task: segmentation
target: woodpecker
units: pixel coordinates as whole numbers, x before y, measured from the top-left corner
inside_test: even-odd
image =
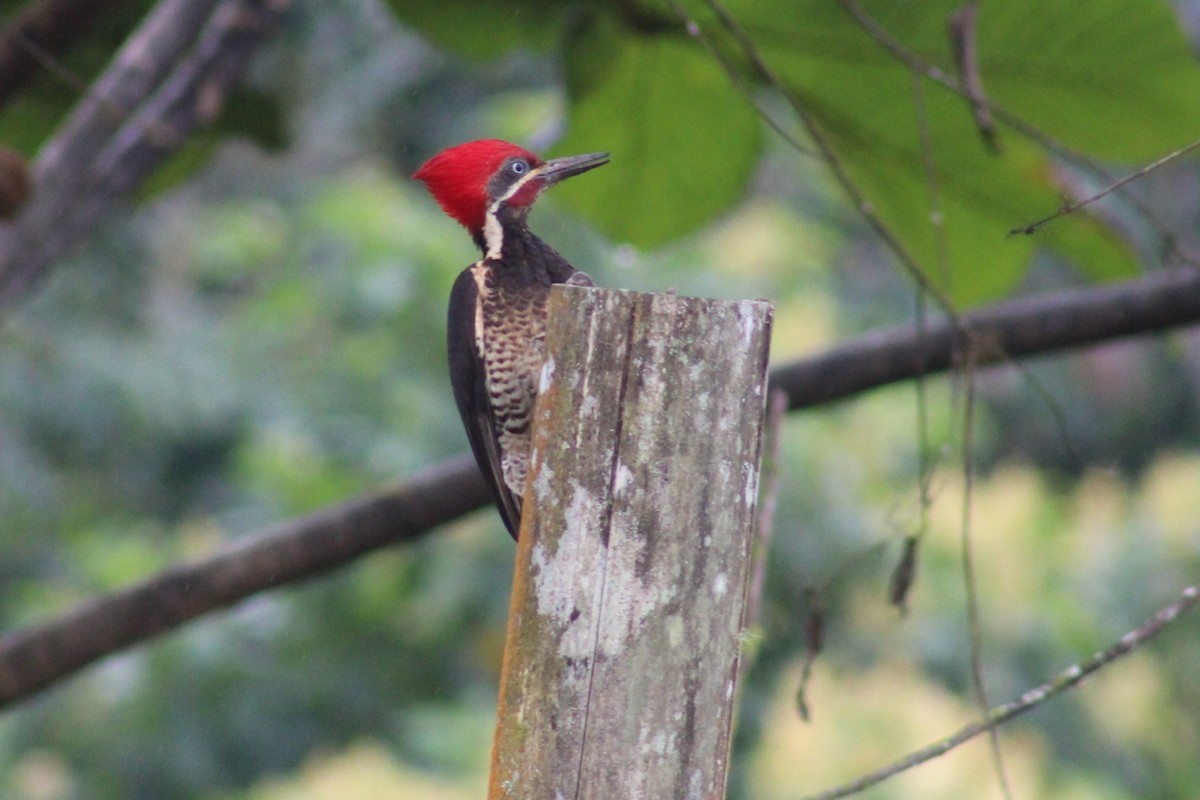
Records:
[[[608,152],[544,160],[530,151],[500,140],[478,140],[454,146],[432,157],[415,172],[445,212],[465,227],[484,256],[460,273],[451,290],[448,313],[448,356],[452,389],[473,452],[510,535],[517,538],[530,450],[530,427],[544,353],[546,305],[552,283],[592,286],[592,281],[529,230],[527,214],[542,191],[560,181],[609,162]]]

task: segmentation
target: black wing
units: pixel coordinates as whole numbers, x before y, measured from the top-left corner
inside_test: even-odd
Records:
[[[451,291],[448,315],[448,356],[450,376],[454,397],[475,458],[494,498],[502,519],[513,538],[517,538],[520,521],[520,504],[503,481],[499,448],[491,407],[487,400],[484,376],[484,366],[477,348],[475,332],[477,285],[469,267],[460,274]]]

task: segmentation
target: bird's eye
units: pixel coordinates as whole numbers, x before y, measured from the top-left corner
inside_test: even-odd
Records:
[[[516,175],[521,175],[525,173],[528,168],[528,164],[523,160],[518,159],[512,162],[509,169]]]

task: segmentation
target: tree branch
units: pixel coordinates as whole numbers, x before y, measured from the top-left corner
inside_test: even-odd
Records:
[[[438,464],[401,486],[358,497],[238,541],[201,562],[174,566],[139,584],[94,599],[49,622],[0,637],[0,708],[30,695],[102,657],[172,629],[193,618],[230,605],[260,591],[304,580],[387,545],[413,540],[489,501],[489,495],[471,458],[463,457]]]
[[[244,70],[254,50],[271,31],[292,0],[163,0],[131,37],[53,139],[44,146],[33,169],[33,195],[12,223],[0,226],[0,310],[28,294],[57,259],[88,237],[113,203],[148,175],[201,124],[210,121],[218,112],[229,89]]]
[[[174,567],[131,587],[96,598],[52,621],[0,636],[0,709],[63,679],[96,660],[260,592],[327,572],[383,546],[412,540],[488,504],[488,496],[474,463],[466,457],[434,466],[402,486],[357,498],[238,541],[201,562]],[[974,340],[991,343],[974,351],[977,367],[1015,357],[1045,354],[1131,335],[1150,333],[1200,321],[1200,271],[1162,272],[1122,284],[1065,291],[996,305],[959,317]],[[913,326],[871,332],[827,352],[777,367],[771,374],[771,389],[786,392],[790,410],[827,404],[880,386],[951,369],[967,350],[967,335],[948,322],[927,324],[922,334]]]
[[[788,394],[790,411],[832,402],[874,388],[923,375],[946,371],[964,362],[969,346],[976,348],[972,356],[975,366],[985,366],[1026,356],[1043,355],[1132,335],[1158,332],[1200,321],[1200,271],[1187,268],[1154,273],[1142,279],[1115,284],[1056,292],[998,304],[959,316],[960,327],[948,322],[927,323],[923,332],[910,325],[873,331],[820,354],[781,366],[772,371],[771,386]]]

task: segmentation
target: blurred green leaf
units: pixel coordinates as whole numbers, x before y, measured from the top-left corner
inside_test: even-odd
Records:
[[[612,239],[648,248],[660,245],[698,229],[731,206],[745,191],[761,152],[761,126],[752,107],[732,88],[722,70],[695,44],[663,36],[624,36],[598,23],[567,49],[566,56],[571,77],[568,134],[556,147],[556,152],[571,153],[606,150],[612,152],[612,162],[594,175],[567,183],[554,190],[557,198],[584,216]]]

